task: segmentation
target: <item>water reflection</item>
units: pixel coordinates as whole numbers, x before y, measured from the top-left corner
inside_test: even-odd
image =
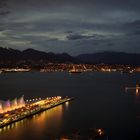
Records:
[[[135,103],[138,104],[139,104],[140,100],[140,95],[139,97],[140,93],[140,87],[137,83],[135,87],[125,87],[125,92],[128,93],[126,92],[134,93],[135,97]]]
[[[61,106],[58,106],[49,110],[45,111],[40,114],[34,115],[33,120],[32,118],[32,123],[31,127],[33,128],[30,128],[35,130],[33,131],[36,131],[40,136],[42,132],[44,132],[45,129],[49,129],[47,130],[49,131],[53,125],[51,124],[55,124],[59,129],[61,126],[62,119],[63,109],[63,105],[59,105]]]
[[[135,95],[138,96],[139,96],[140,92],[139,94],[140,90],[139,92],[140,88],[138,84],[137,83],[135,87],[125,87],[125,92],[127,93],[129,91],[135,91]]]
[[[19,128],[18,127],[23,125],[27,120],[28,119],[23,119],[23,120],[13,123],[9,125],[5,126],[1,128],[0,129],[0,134],[8,131],[15,128]]]
[[[65,106],[64,105],[60,105],[58,106],[43,112],[39,114],[37,114],[31,117],[14,123],[10,125],[6,126],[2,128],[0,128],[0,138],[1,140],[10,139],[16,139],[16,140],[20,139],[20,140],[24,139],[22,135],[26,133],[29,138],[35,139],[44,139],[43,137],[46,132],[46,136],[49,135],[49,136],[53,134],[58,134],[61,130],[62,120],[63,110]],[[29,135],[31,134],[34,134],[34,136]]]
[[[66,102],[65,105],[65,106],[67,110],[69,106],[69,102]]]
[[[139,96],[139,89],[136,88],[136,96]]]

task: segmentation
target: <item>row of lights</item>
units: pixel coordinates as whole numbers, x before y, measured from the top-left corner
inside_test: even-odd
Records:
[[[47,97],[47,100],[52,99],[61,99],[63,97],[59,96],[55,96],[57,97]],[[41,98],[35,98],[37,99],[31,99],[25,101],[28,102],[29,102],[41,100]]]
[[[41,100],[41,98],[35,98],[37,99],[31,99],[25,101],[28,102],[29,102]]]

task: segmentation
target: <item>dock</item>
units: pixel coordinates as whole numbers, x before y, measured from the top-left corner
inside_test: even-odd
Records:
[[[42,112],[55,107],[59,105],[64,104],[64,103],[72,101],[75,98],[71,98],[67,97],[63,98],[60,96],[56,97],[47,98],[42,100],[41,100],[33,102],[27,102],[25,106],[21,108],[6,112],[7,113],[0,114],[1,115],[0,118],[0,128],[4,127],[5,126],[9,125],[13,123],[24,119],[30,117],[34,115]]]

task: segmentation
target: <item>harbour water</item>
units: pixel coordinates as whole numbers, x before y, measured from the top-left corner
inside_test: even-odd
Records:
[[[139,82],[140,84],[140,74],[131,74],[109,73],[91,72],[76,74],[70,74],[66,72],[50,73],[28,72],[30,73],[5,73],[0,75],[0,100],[12,99],[16,97],[20,97],[23,93],[26,99],[53,96],[66,96],[75,97],[75,100],[66,104],[61,105],[51,109],[43,112],[34,116],[15,123],[4,128],[0,129],[0,140],[6,140],[10,139],[21,140],[29,139],[50,140],[55,140],[63,136],[68,135],[72,135],[74,132],[79,131],[88,130],[94,128],[104,128],[106,135],[102,139],[116,140],[140,140],[140,95],[136,94],[134,90],[125,92],[125,86],[135,86]]]

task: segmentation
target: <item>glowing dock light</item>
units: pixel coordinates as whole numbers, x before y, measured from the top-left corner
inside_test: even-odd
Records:
[[[103,130],[101,129],[97,129],[97,133],[101,136],[103,134]]]
[[[125,92],[127,92],[129,90],[135,90],[136,94],[136,96],[139,96],[139,93],[140,87],[137,83],[136,87],[125,87]]]

